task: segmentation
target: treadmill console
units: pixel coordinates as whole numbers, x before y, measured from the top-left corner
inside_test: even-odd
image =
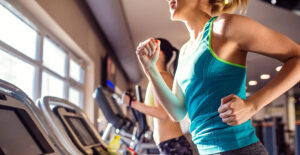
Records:
[[[107,154],[106,149],[96,137],[87,123],[81,116],[81,115],[77,113],[73,110],[65,107],[60,106],[56,106],[53,110],[64,126],[68,134],[74,143],[79,149],[83,154],[94,155],[103,154],[103,155]]]

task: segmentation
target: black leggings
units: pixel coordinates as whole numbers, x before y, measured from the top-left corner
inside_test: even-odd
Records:
[[[159,146],[159,147],[161,154],[168,155],[193,155],[192,150],[190,145],[186,138],[183,136],[179,136],[181,137],[174,138],[160,143]]]

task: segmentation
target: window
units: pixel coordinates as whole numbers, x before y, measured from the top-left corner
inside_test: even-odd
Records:
[[[64,92],[63,94],[64,88],[64,82],[61,80],[55,77],[50,75],[49,73],[45,72],[43,72],[42,79],[42,96],[52,96],[60,98],[64,98]]]
[[[72,59],[70,61],[70,77],[74,80],[78,82],[83,82],[82,75],[82,70],[81,66]]]
[[[0,49],[0,79],[7,81],[15,85],[24,91],[29,97],[33,98],[34,83],[35,77],[35,67],[26,62],[19,59],[7,53]]]
[[[3,22],[0,25],[0,79],[7,81],[17,86],[25,92],[30,97],[35,100],[43,96],[53,96],[61,98],[70,99],[71,102],[82,108],[83,104],[84,96],[82,92],[84,91],[84,85],[83,81],[84,75],[84,62],[78,57],[63,46],[51,38],[47,33],[42,31],[37,28],[18,12],[6,1],[0,0],[0,18]]]
[[[50,69],[58,74],[62,76],[65,76],[66,54],[62,49],[57,46],[51,41],[47,38],[44,39],[43,52],[43,64]]]
[[[8,10],[1,5],[0,6],[0,18],[2,22],[1,21],[0,28],[0,40],[4,42],[27,56],[34,59],[36,56],[36,48],[37,36],[37,32],[30,27],[17,17]]]
[[[74,88],[70,87],[69,92],[69,101],[74,104],[81,108],[83,108],[82,99],[82,93],[78,90]]]

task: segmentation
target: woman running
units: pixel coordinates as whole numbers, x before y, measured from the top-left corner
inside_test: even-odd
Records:
[[[144,71],[151,84],[153,90],[160,102],[174,120],[180,121],[188,112],[191,123],[190,131],[200,154],[253,154],[258,155],[267,153],[264,147],[259,141],[249,119],[260,110],[285,92],[299,82],[300,76],[299,72],[300,68],[300,46],[285,36],[266,27],[251,19],[240,15],[228,14],[234,11],[240,6],[242,8],[247,5],[247,0],[168,0],[172,20],[184,22],[190,34],[190,40],[181,48],[178,65],[173,85],[173,91],[171,91],[165,81],[171,81],[171,77],[167,78],[163,78],[155,64],[158,58],[160,47],[160,41],[153,38],[148,39],[140,44],[137,49],[137,55]],[[245,89],[246,81],[246,58],[248,50],[277,59],[284,63],[282,68],[275,78],[259,91],[247,98]]]
[[[145,100],[145,104],[134,100],[131,104],[131,107],[145,114],[153,117],[153,135],[155,143],[157,144],[162,154],[171,155],[176,155],[174,154],[183,155],[191,155],[192,153],[191,147],[189,143],[183,134],[179,122],[172,121],[168,114],[163,108],[159,102],[155,98],[155,94],[153,94],[152,89],[149,83],[146,92]],[[168,87],[168,88],[172,89],[173,77],[177,64],[179,51],[170,44],[167,40],[161,38],[157,38],[161,43],[159,57],[156,63],[156,66],[163,79],[167,78],[169,81],[165,81]],[[127,102],[130,99],[127,97]]]

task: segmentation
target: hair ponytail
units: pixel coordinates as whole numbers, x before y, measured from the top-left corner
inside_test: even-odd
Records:
[[[167,71],[173,75],[174,76],[176,72],[178,62],[179,54],[179,50],[173,47],[172,52],[173,53],[171,58],[167,64],[166,67]]]
[[[232,13],[238,9],[240,6],[240,13],[245,13],[247,11],[248,1],[249,0],[209,0],[209,2],[212,6],[212,12],[210,13],[215,14],[228,13]]]
[[[178,61],[179,53],[178,49],[174,48],[171,43],[167,40],[162,38],[156,38],[156,39],[161,41],[161,47],[160,45],[161,50],[164,54],[165,60],[165,64],[166,70],[174,76],[176,71]]]

